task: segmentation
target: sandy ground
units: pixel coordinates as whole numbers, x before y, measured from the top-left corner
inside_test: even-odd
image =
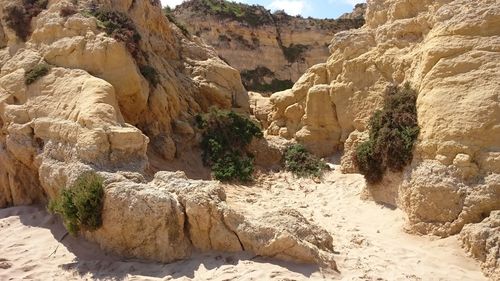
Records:
[[[219,253],[200,253],[187,260],[169,264],[163,264],[124,259],[104,253],[94,244],[69,236],[59,244],[58,240],[66,233],[59,219],[48,214],[43,207],[34,206],[9,208],[0,210],[0,280],[214,280],[420,280],[487,280],[481,273],[477,262],[467,257],[454,236],[446,239],[413,236],[404,233],[404,214],[400,211],[370,202],[360,200],[359,195],[363,187],[363,178],[357,175],[345,175],[335,172],[329,172],[320,185],[310,180],[298,180],[287,174],[275,174],[261,177],[258,185],[249,187],[227,186],[228,203],[236,208],[245,208],[254,212],[261,212],[277,206],[296,208],[309,219],[323,226],[333,234],[338,266],[341,274],[320,270],[317,266],[288,263],[254,256],[248,253],[235,254]]]

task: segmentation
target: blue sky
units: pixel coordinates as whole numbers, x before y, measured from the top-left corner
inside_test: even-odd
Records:
[[[305,17],[311,16],[317,18],[336,18],[346,12],[350,12],[356,3],[367,2],[364,0],[237,0],[233,2],[240,2],[250,4],[259,4],[271,10],[276,10],[283,9],[288,13],[294,15],[300,14]],[[184,1],[182,0],[161,0],[162,4],[174,7]]]

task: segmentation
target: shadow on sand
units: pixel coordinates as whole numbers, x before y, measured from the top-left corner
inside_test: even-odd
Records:
[[[128,278],[132,275],[147,278],[175,279],[179,278],[202,279],[195,276],[198,271],[204,272],[211,271],[210,276],[217,275],[222,275],[226,272],[232,272],[231,268],[239,264],[246,264],[253,263],[252,268],[260,268],[259,264],[271,264],[277,267],[272,270],[290,271],[298,274],[304,278],[308,278],[315,272],[320,270],[318,266],[297,264],[253,255],[247,252],[237,253],[220,253],[216,252],[202,253],[195,253],[188,259],[166,264],[133,259],[126,259],[102,251],[97,244],[87,241],[80,237],[65,236],[66,231],[58,217],[48,214],[43,206],[31,206],[27,207],[14,207],[0,210],[0,220],[14,216],[18,216],[22,224],[31,227],[44,228],[49,229],[55,240],[65,237],[58,245],[57,250],[54,254],[55,247],[47,245],[47,258],[52,254],[56,255],[65,248],[75,256],[74,261],[58,265],[61,270],[70,271],[84,279],[101,280],[123,280]]]

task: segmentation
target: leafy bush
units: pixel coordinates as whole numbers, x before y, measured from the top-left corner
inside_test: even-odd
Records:
[[[285,152],[285,169],[291,172],[299,177],[321,177],[322,173],[326,168],[326,163],[314,155],[309,152],[302,144],[296,144],[289,147]]]
[[[103,178],[94,173],[89,173],[82,176],[71,186],[62,190],[58,196],[49,202],[48,208],[51,213],[58,214],[62,216],[64,224],[70,234],[75,235],[81,230],[93,231],[99,228],[102,224],[102,213],[104,198]]]
[[[29,85],[33,83],[40,78],[48,74],[50,69],[48,65],[46,64],[40,64],[25,73],[25,85]]]
[[[369,140],[359,145],[355,154],[355,163],[368,182],[373,184],[381,181],[386,170],[388,169],[393,172],[402,171],[404,167],[411,162],[413,155],[412,153],[414,144],[417,139],[419,132],[416,105],[416,100],[417,96],[416,91],[411,88],[409,84],[405,84],[402,88],[395,86],[390,87],[386,94],[383,109],[375,112],[369,122]]]
[[[222,181],[235,180],[246,181],[250,181],[253,171],[253,161],[252,156],[247,153],[247,147],[254,137],[262,137],[262,133],[257,125],[247,118],[232,111],[213,110],[205,116],[197,115],[196,120],[199,129],[203,130],[203,135],[201,145],[203,152],[203,159],[205,164],[211,166],[215,178]]]
[[[140,70],[141,74],[145,77],[152,86],[155,87],[159,84],[160,80],[159,81],[159,76],[155,68],[152,67],[147,65],[142,65],[144,66],[140,66]]]
[[[139,55],[140,51],[139,41],[141,40],[141,36],[136,29],[134,24],[130,18],[126,14],[119,12],[110,10],[98,9],[92,9],[89,13],[100,21],[100,26],[105,30],[107,34],[111,36],[117,40],[125,43],[127,49],[136,59]]]
[[[31,22],[32,18],[37,16],[42,10],[46,9],[49,0],[23,0],[20,4],[16,4],[10,5],[5,8],[4,14],[4,18],[8,27],[12,29],[16,34],[20,38],[24,41],[26,41],[31,33]]]

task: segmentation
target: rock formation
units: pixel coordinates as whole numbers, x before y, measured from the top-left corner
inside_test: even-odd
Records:
[[[159,1],[109,0],[95,1],[5,1],[0,1],[0,127],[0,207],[48,201],[85,172],[96,171],[106,180],[102,227],[97,231],[83,233],[87,238],[96,241],[103,248],[129,256],[168,262],[188,256],[194,250],[252,251],[258,254],[296,261],[316,263],[334,268],[332,238],[326,231],[311,224],[297,212],[287,210],[277,211],[258,218],[226,205],[224,191],[217,182],[188,180],[182,173],[160,173],[148,177],[148,154],[160,155],[168,161],[180,156],[196,139],[192,125],[194,116],[212,106],[249,111],[248,96],[241,82],[238,71],[224,63],[211,48],[178,32],[162,13]]]
[[[481,261],[483,270],[492,280],[496,280],[500,279],[500,211],[493,211],[489,217],[480,223],[466,225],[460,235],[465,249],[474,257]]]
[[[418,92],[417,106],[420,134],[415,150],[412,164],[402,173],[387,175],[382,184],[368,187],[365,195],[375,200],[399,206],[409,215],[408,231],[445,236],[459,233],[466,224],[480,222],[494,210],[500,209],[500,155],[498,151],[500,136],[500,3],[495,0],[475,2],[462,0],[420,1],[373,0],[368,2],[365,27],[337,33],[330,46],[331,55],[327,62],[310,68],[291,89],[273,94],[269,99],[270,105],[261,100],[258,104],[267,106],[256,108],[263,124],[268,124],[267,134],[297,140],[321,156],[345,149],[342,161],[344,171],[354,171],[351,158],[359,140],[367,130],[367,121],[375,110],[381,107],[385,90],[388,85],[409,82]]]
[[[363,15],[366,8],[366,4],[357,5],[354,13],[345,15],[338,20],[305,18],[298,16],[291,16],[281,11],[272,13],[261,6],[241,4],[220,0],[192,0],[185,2],[178,6],[171,13],[181,27],[186,29],[189,33],[201,37],[207,44],[214,46],[221,58],[241,72],[243,82],[248,90],[260,92],[271,92],[289,88],[308,68],[318,63],[325,61],[328,56],[328,45],[334,33],[344,30],[361,27],[364,23]]]

